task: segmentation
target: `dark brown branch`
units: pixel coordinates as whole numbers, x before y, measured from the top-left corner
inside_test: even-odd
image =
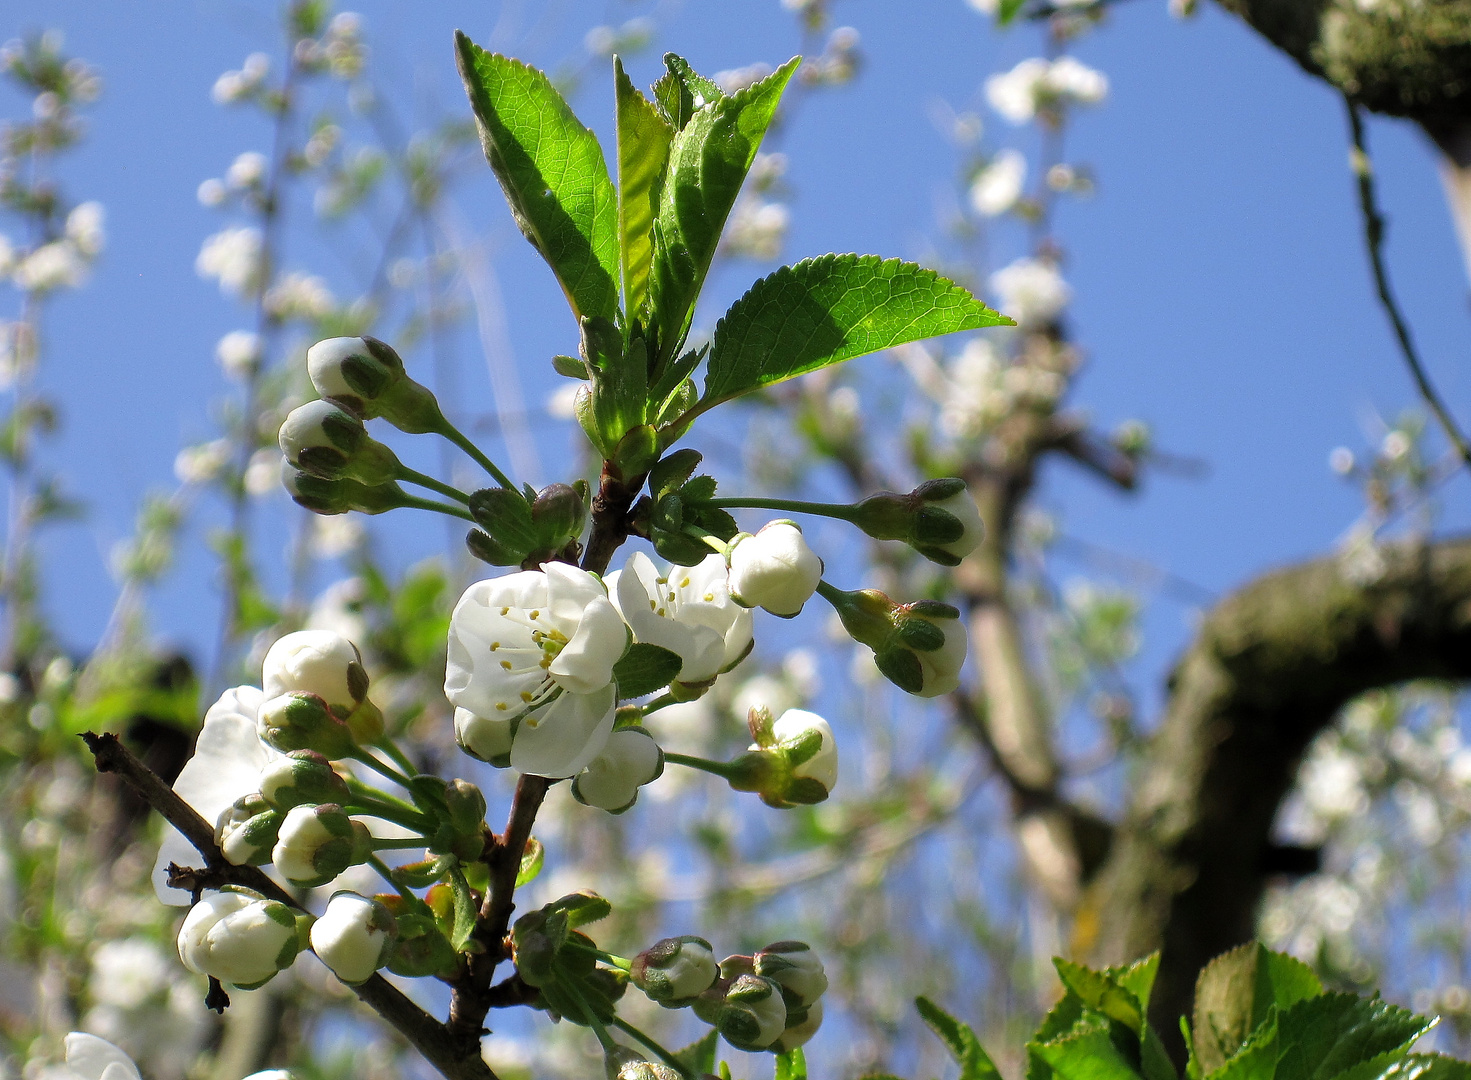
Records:
[[[1471,537],[1432,544],[1385,545],[1385,569],[1373,582],[1355,580],[1335,556],[1268,573],[1225,599],[1212,611],[1172,675],[1167,712],[1149,748],[1112,855],[1078,911],[1075,947],[1079,957],[1107,964],[1163,948],[1162,965],[1150,1005],[1162,1033],[1181,1050],[1173,1024],[1189,1008],[1196,972],[1208,959],[1254,937],[1256,913],[1273,861],[1271,828],[1306,747],[1350,700],[1368,690],[1416,679],[1471,679]]]
[[[139,796],[183,834],[199,852],[207,866],[201,870],[171,867],[170,883],[192,889],[213,888],[220,884],[239,884],[302,911],[300,903],[257,867],[229,865],[215,842],[214,830],[199,814],[140,761],[113,734],[86,732],[82,736],[93,756],[98,772],[113,772],[120,776]],[[497,1080],[480,1055],[478,1036],[472,1049],[453,1037],[446,1026],[427,1013],[383,977],[376,974],[366,982],[351,988],[358,997],[401,1034],[448,1080]]]

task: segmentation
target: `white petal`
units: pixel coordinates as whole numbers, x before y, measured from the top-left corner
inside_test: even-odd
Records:
[[[111,1043],[96,1036],[80,1032],[70,1032],[65,1039],[66,1062],[69,1068],[87,1080],[113,1080],[113,1076],[106,1075],[108,1069],[113,1069],[116,1076],[132,1080],[140,1080],[140,1074],[130,1058],[122,1051]]]
[[[511,766],[519,772],[554,778],[564,778],[578,773],[601,752],[612,730],[616,711],[616,695],[612,686],[591,694],[562,693],[553,703],[523,720],[516,734],[511,754]]]
[[[689,606],[669,601],[667,594],[674,590],[667,582],[661,585],[655,565],[641,552],[631,556],[625,570],[617,575],[616,596],[618,607],[634,633],[635,640],[660,646],[678,654],[683,662],[679,677],[685,682],[699,682],[713,677],[723,665],[725,649],[722,635],[711,628],[685,619]],[[670,567],[670,577],[686,568]]]
[[[557,627],[567,633],[577,625],[587,607],[597,599],[606,599],[606,591],[602,583],[590,573],[565,563],[549,562],[543,566],[547,590],[547,606]]]
[[[548,670],[557,683],[574,694],[589,694],[607,687],[612,678],[612,669],[627,648],[628,635],[624,621],[608,598],[600,593],[590,601],[582,612],[575,634],[555,659]]]

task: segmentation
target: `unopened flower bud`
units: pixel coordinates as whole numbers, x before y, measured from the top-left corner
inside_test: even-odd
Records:
[[[394,452],[368,435],[360,419],[329,401],[319,399],[301,406],[291,412],[282,424],[279,435],[280,448],[288,461],[301,471],[327,479],[347,478],[372,486],[385,484],[394,480],[402,468]]]
[[[815,1004],[829,986],[822,961],[807,944],[799,941],[782,941],[767,946],[752,956],[755,973],[771,979],[779,985],[789,1009],[808,1008]]]
[[[756,534],[736,538],[729,555],[729,586],[731,596],[744,607],[762,607],[773,614],[785,617],[795,616],[817,588],[823,572],[823,563],[807,544],[798,526],[791,521],[779,520],[768,523]]]
[[[238,799],[220,815],[216,829],[216,841],[227,861],[234,865],[261,865],[269,861],[283,816],[258,793],[251,793]]]
[[[335,714],[346,718],[364,700],[370,681],[357,647],[343,635],[331,631],[304,630],[284,635],[273,644],[264,658],[262,670],[262,688],[267,699],[290,693],[312,693],[323,699]]]
[[[331,898],[324,913],[312,926],[310,934],[311,946],[319,958],[344,984],[355,985],[364,982],[385,962],[396,937],[396,920],[383,903],[350,892],[339,892]]]
[[[461,779],[454,779],[447,784],[444,791],[445,805],[455,833],[479,837],[487,810],[487,802],[482,792],[474,783]]]
[[[266,802],[279,810],[285,811],[302,804],[343,803],[350,797],[350,791],[346,782],[333,768],[326,757],[314,750],[297,750],[271,761],[262,770],[260,781],[260,793]]]
[[[380,417],[407,433],[422,433],[440,430],[444,424],[442,413],[432,392],[408,377],[401,359],[391,347],[378,339],[366,336],[357,338],[333,338],[318,342],[307,351],[307,366],[312,383],[322,398],[331,400],[364,420]]]
[[[327,479],[301,471],[288,461],[283,461],[282,478],[283,485],[295,503],[315,513],[328,516],[355,511],[371,515],[377,515],[409,504],[409,497],[397,483],[369,485],[345,478]]]
[[[737,976],[726,991],[714,1025],[727,1042],[739,1049],[752,1052],[767,1050],[785,1031],[787,1010],[778,985],[769,979],[751,973]]]
[[[480,716],[464,708],[456,708],[454,718],[456,740],[461,749],[470,755],[500,768],[509,767],[515,725],[515,721],[505,718]]]
[[[823,1018],[823,1006],[820,999],[804,1010],[805,1014],[798,1019],[789,1014],[789,1025],[769,1048],[773,1053],[786,1053],[809,1042],[819,1029]]]
[[[313,750],[332,760],[345,758],[354,750],[356,743],[347,724],[332,713],[323,699],[311,693],[290,693],[266,700],[260,707],[257,724],[259,739],[283,753],[304,749]]]
[[[581,535],[586,521],[586,500],[574,486],[558,483],[543,488],[531,505],[531,516],[538,535],[541,549],[556,552]]]
[[[630,980],[651,999],[668,1008],[679,1008],[711,988],[719,973],[709,942],[697,936],[685,935],[663,939],[634,958],[630,971]]]
[[[827,799],[836,783],[838,764],[836,742],[828,721],[808,710],[788,709],[774,723],[767,708],[757,707],[751,710],[748,720],[753,740],[748,752],[732,762],[728,780],[735,790],[758,792],[768,805],[778,808],[815,804]]]
[[[214,977],[225,983],[244,989],[256,988],[293,963],[300,947],[297,919],[287,906],[231,885],[218,892],[205,895],[188,913],[178,935],[178,951],[183,964],[195,973]]]
[[[661,775],[664,767],[663,751],[653,737],[642,727],[630,727],[612,731],[599,755],[573,780],[572,794],[579,802],[616,814],[624,812],[634,804],[640,787],[651,783]]]
[[[397,940],[388,951],[384,964],[395,974],[408,978],[435,976],[451,976],[458,970],[459,958],[450,942],[439,928],[432,916],[405,910],[405,902],[397,894],[377,897],[395,916],[397,921]]]
[[[935,697],[954,691],[959,685],[959,675],[967,653],[968,638],[957,608],[937,601],[925,600],[899,605],[880,591],[870,590],[828,593],[846,630],[854,639],[874,650],[876,665],[885,676],[905,691],[923,697]]]
[[[372,837],[364,824],[351,818],[339,804],[323,804],[314,806],[297,806],[287,813],[281,825],[277,842],[272,853],[272,861],[283,876],[298,885],[315,886],[326,884],[349,867],[366,861],[372,849]]]
[[[926,482],[907,494],[880,492],[861,501],[855,506],[850,520],[868,535],[878,539],[903,541],[931,560],[949,566],[956,565],[980,543],[982,526],[978,510],[962,479],[945,478]]]

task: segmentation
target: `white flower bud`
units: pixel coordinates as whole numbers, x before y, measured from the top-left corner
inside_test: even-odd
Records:
[[[331,631],[305,630],[285,635],[272,645],[263,662],[263,691],[267,699],[290,693],[312,693],[322,698],[333,711],[345,715],[353,711],[366,697],[369,681],[356,646],[344,637]]]
[[[268,861],[283,817],[260,794],[252,793],[238,799],[220,815],[216,829],[216,840],[227,861],[234,865],[260,865]]]
[[[307,351],[308,372],[314,387],[323,399],[330,399],[366,418],[380,415],[382,409],[375,407],[378,398],[404,377],[402,360],[391,347],[374,338],[340,337],[319,341]]]
[[[910,617],[924,619],[937,625],[944,633],[944,644],[938,649],[926,651],[917,650],[913,653],[918,659],[922,675],[922,684],[917,693],[919,697],[936,697],[953,692],[960,684],[960,672],[967,654],[968,636],[964,621],[954,618],[934,618],[917,614]]]
[[[242,1080],[294,1080],[294,1076],[289,1070],[266,1070],[251,1074]]]
[[[786,1028],[781,1035],[769,1048],[774,1053],[786,1053],[809,1042],[821,1026],[823,1015],[823,1005],[819,999],[806,1009],[805,1016],[799,1021]]]
[[[324,913],[312,926],[310,933],[311,946],[319,958],[344,983],[352,985],[364,982],[382,965],[395,936],[396,922],[386,906],[379,902],[350,892],[333,895]]]
[[[579,802],[614,813],[620,813],[634,805],[640,787],[652,782],[662,774],[664,763],[663,751],[650,733],[641,728],[625,728],[612,732],[602,750],[573,781],[572,793]]]
[[[752,974],[738,975],[725,993],[723,1004],[716,1017],[715,1026],[729,1043],[739,1049],[753,1052],[767,1049],[783,1034],[786,1025],[787,1009],[778,985],[770,979]]]
[[[789,708],[772,726],[772,736],[778,749],[784,752],[790,764],[792,777],[814,780],[830,793],[836,784],[838,771],[838,753],[831,727],[823,717],[806,710]]]
[[[256,988],[293,963],[300,946],[295,917],[286,905],[228,886],[223,891],[207,895],[187,914],[178,936],[179,955],[186,967],[198,974],[212,976],[225,983],[245,989]]]
[[[508,767],[515,727],[514,721],[501,717],[484,717],[464,708],[455,708],[454,723],[457,743],[466,753],[499,767]]]
[[[333,768],[325,756],[313,750],[296,750],[284,756],[270,760],[262,771],[259,784],[261,797],[273,807],[284,811],[305,803],[342,803],[350,797],[350,790],[346,782]]]
[[[631,981],[651,999],[667,1007],[676,1008],[705,992],[713,985],[719,973],[709,942],[697,936],[687,935],[663,939],[634,958],[630,972]]]
[[[71,1032],[64,1038],[66,1067],[61,1073],[69,1072],[81,1080],[140,1080],[140,1074],[129,1056],[113,1044],[97,1036],[80,1032]]]
[[[371,835],[365,825],[349,817],[342,807],[334,804],[296,806],[288,812],[282,822],[271,860],[284,877],[295,883],[312,886],[325,884],[351,866],[365,861],[371,850]]]
[[[781,987],[785,1000],[790,1008],[805,1008],[813,1006],[827,989],[829,982],[820,958],[806,943],[795,941],[782,941],[767,946],[753,956],[754,973],[771,979]]]
[[[960,521],[963,531],[959,539],[946,543],[938,543],[931,545],[960,559],[970,554],[980,543],[983,533],[983,525],[977,505],[967,490],[963,489],[948,497],[928,504],[933,508],[945,511]]]
[[[773,614],[789,617],[797,614],[816,589],[823,572],[823,562],[807,545],[799,527],[791,521],[779,520],[768,523],[757,534],[738,538],[730,552],[729,590],[733,598],[745,607],[762,607]]]

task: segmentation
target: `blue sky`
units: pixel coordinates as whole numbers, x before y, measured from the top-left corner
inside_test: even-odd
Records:
[[[1040,499],[1069,535],[1148,561],[1218,593],[1274,564],[1325,551],[1360,511],[1359,495],[1329,473],[1325,455],[1338,443],[1362,450],[1365,415],[1393,416],[1415,399],[1371,290],[1348,169],[1343,108],[1334,95],[1210,4],[1191,22],[1171,20],[1161,2],[1131,0],[1079,46],[1077,55],[1110,76],[1108,103],[1079,115],[1069,155],[1097,171],[1098,194],[1061,210],[1058,229],[1076,295],[1071,324],[1087,364],[1074,397],[1106,429],[1135,416],[1152,424],[1162,450],[1207,461],[1206,477],[1152,476],[1138,496],[1119,496],[1059,465],[1046,471]],[[66,30],[68,51],[98,65],[106,82],[86,143],[62,168],[68,193],[107,205],[109,247],[90,283],[51,309],[43,381],[63,403],[64,431],[46,455],[91,509],[84,521],[47,534],[48,601],[67,643],[82,650],[99,634],[114,594],[105,553],[128,529],[140,494],[170,485],[176,449],[212,435],[207,402],[228,390],[212,359],[214,342],[245,316],[192,269],[200,243],[222,220],[194,200],[199,181],[221,173],[240,150],[267,148],[260,120],[210,103],[211,83],[254,49],[275,50],[272,3],[32,1],[0,12],[0,37],[53,25]],[[983,110],[982,79],[1039,50],[1034,28],[997,33],[960,0],[838,0],[835,18],[860,30],[866,65],[855,85],[807,100],[784,139],[796,201],[785,259],[846,249],[918,257],[933,243],[936,205],[950,196],[956,156],[929,120],[936,100]],[[659,28],[654,47],[628,64],[637,82],[654,78],[662,49],[677,49],[705,72],[786,58],[800,48],[793,18],[774,0],[520,4],[376,0],[360,4],[380,78],[423,118],[465,110],[449,52],[453,28],[548,68],[578,54],[587,27],[654,11]],[[1452,406],[1468,402],[1467,283],[1426,142],[1404,124],[1376,119],[1369,128],[1388,216],[1391,268],[1423,350]],[[544,359],[576,347],[556,285],[514,230],[486,172],[460,188],[459,211],[493,240],[516,364],[533,406],[558,383]],[[213,637],[214,577],[196,528],[191,552],[156,597],[155,624],[167,638],[197,649]],[[1168,601],[1153,608],[1137,673],[1149,692],[1189,633],[1189,611]],[[573,104],[606,140],[611,112],[608,79],[589,77]],[[706,316],[712,316],[767,266],[734,264],[712,282]],[[310,244],[285,261],[346,282],[347,270]],[[461,379],[469,408],[489,408],[485,369],[468,358]],[[1466,525],[1466,479],[1458,476],[1442,492],[1448,527]],[[986,112],[987,143],[1031,149],[1030,136]],[[571,428],[549,427],[544,463],[571,446]],[[28,106],[6,91],[0,105],[12,117]],[[998,251],[1020,241],[1002,229]]]

